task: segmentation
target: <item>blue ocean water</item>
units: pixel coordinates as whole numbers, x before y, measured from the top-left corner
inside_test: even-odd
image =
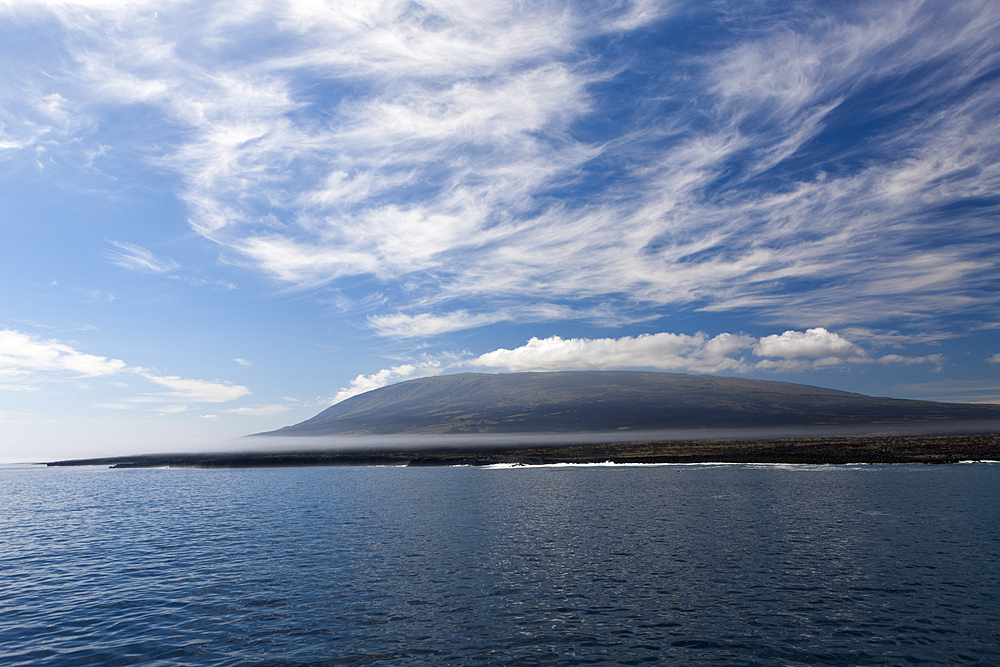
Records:
[[[468,468],[320,468],[229,470],[122,470],[13,466],[0,468],[0,661],[4,665],[573,665],[999,665],[1000,649],[1000,464],[938,466],[769,466],[735,465],[490,469]]]

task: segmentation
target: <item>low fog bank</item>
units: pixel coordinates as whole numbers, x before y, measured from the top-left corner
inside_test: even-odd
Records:
[[[254,435],[236,439],[207,442],[179,441],[169,444],[165,441],[135,443],[125,451],[103,453],[87,456],[35,459],[34,463],[104,465],[119,463],[127,459],[192,458],[296,454],[371,454],[456,451],[527,448],[660,442],[743,441],[796,438],[817,438],[847,436],[928,436],[1000,434],[1000,421],[822,427],[810,426],[767,428],[685,429],[649,431],[622,430],[613,432],[569,434],[408,434],[341,436],[290,436]],[[11,461],[4,463],[28,463]]]
[[[566,434],[490,434],[407,434],[340,436],[247,436],[239,441],[238,450],[246,452],[348,452],[367,451],[378,452],[517,447],[559,446],[610,443],[762,439],[774,438],[897,435],[946,435],[1000,433],[1000,422],[950,422],[945,423],[897,424],[823,427],[819,426],[803,426],[772,428],[736,428],[641,431],[622,430],[613,432]]]

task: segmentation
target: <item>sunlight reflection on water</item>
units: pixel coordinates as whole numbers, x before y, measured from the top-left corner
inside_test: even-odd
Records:
[[[0,469],[0,535],[5,546],[0,562],[0,660],[9,665],[123,664],[244,665],[408,664],[445,661],[455,664],[839,664],[998,664],[1000,562],[998,466],[602,466],[487,470],[479,468],[323,468],[232,470],[128,470],[9,467]]]

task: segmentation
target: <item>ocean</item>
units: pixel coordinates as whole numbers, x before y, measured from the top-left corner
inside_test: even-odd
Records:
[[[0,466],[0,662],[6,666],[136,665],[250,665],[274,667],[344,665],[1000,665],[1000,465],[996,464],[831,466],[749,465],[571,466],[508,468],[327,467],[237,470],[62,468]]]

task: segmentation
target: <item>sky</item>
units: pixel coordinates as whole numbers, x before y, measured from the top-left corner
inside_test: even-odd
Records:
[[[994,1],[772,2],[717,1],[493,2],[487,0],[226,2],[0,1],[0,462],[203,449],[305,420],[335,402],[388,383],[445,373],[633,369],[785,380],[880,396],[962,402],[1000,402],[1000,5]]]

